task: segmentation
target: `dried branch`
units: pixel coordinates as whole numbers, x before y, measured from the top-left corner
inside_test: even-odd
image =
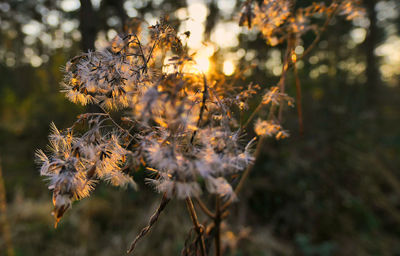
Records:
[[[292,34],[289,38],[287,45],[284,61],[284,64],[283,64],[281,76],[278,85],[279,83],[279,91],[282,93],[286,92],[285,91],[285,87],[286,75],[288,70],[290,66],[291,60],[291,54],[293,50],[294,46],[294,39]],[[278,117],[279,122],[283,121],[282,120],[283,106],[283,104],[280,104],[279,108]]]
[[[301,83],[299,77],[297,67],[295,63],[293,66],[294,76],[295,76],[296,94],[296,103],[298,114],[299,127],[299,131],[300,135],[303,135],[304,131],[303,119],[302,102]]]
[[[105,115],[107,115],[109,120],[118,128],[122,131],[129,135],[129,136],[133,138],[134,137],[130,134],[129,130],[127,130],[120,126],[112,117],[107,110],[103,108],[103,107],[99,105],[100,109],[101,108]]]
[[[256,108],[252,113],[248,119],[247,120],[245,124],[241,127],[242,129],[243,130],[247,128],[254,118],[262,108],[263,106],[263,105],[262,101],[261,101]]]
[[[147,72],[147,64],[148,62],[145,56],[140,40],[136,34],[134,34],[134,36],[138,45],[140,52],[140,56],[142,59],[144,63],[143,64],[144,71]]]
[[[215,219],[215,216],[208,208],[205,204],[200,198],[196,197],[195,199],[201,210],[208,216],[213,219],[214,217]]]
[[[204,233],[204,228],[199,223],[195,209],[192,201],[190,197],[189,197],[187,198],[186,199],[186,204],[191,218],[195,229],[197,233],[199,238],[200,246],[201,256],[206,256],[207,254],[205,245],[203,231]]]
[[[128,254],[132,252],[133,252],[138,241],[142,238],[149,232],[152,227],[157,221],[161,213],[165,208],[168,203],[169,203],[170,199],[164,194],[161,201],[159,206],[156,211],[151,217],[149,221],[147,226],[141,230],[141,231],[134,240],[127,251]]]
[[[323,33],[326,30],[330,23],[332,19],[335,15],[339,7],[339,5],[336,0],[331,4],[335,6],[334,7],[331,13],[329,13],[323,25],[319,30],[315,38],[311,44],[309,46],[303,53],[299,58],[300,59],[304,59],[312,50],[320,40]]]
[[[200,110],[198,119],[197,124],[197,128],[199,128],[201,123],[203,114],[206,107],[206,102],[207,98],[208,90],[207,80],[204,74],[203,75],[203,82],[204,86],[202,94],[203,94],[202,100],[202,104]],[[190,143],[193,144],[194,139],[197,132],[196,130],[195,130],[192,135],[191,140],[190,138]]]
[[[159,38],[157,38],[157,39],[153,44],[148,56],[146,61],[145,64],[147,68],[147,65],[151,58],[154,50],[159,40]]]

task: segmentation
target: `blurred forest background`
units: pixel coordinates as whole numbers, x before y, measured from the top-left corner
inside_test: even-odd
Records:
[[[247,182],[247,189],[241,193],[228,222],[224,224],[223,241],[226,255],[400,255],[400,33],[400,0],[364,0],[366,16],[349,22],[340,17],[334,18],[318,45],[306,59],[298,64],[303,93],[304,135],[300,135],[296,108],[286,112],[284,125],[291,133],[291,137],[282,141],[268,141]],[[118,189],[104,185],[99,186],[92,196],[74,205],[56,230],[53,226],[51,196],[33,161],[35,148],[45,148],[50,122],[54,121],[59,128],[67,128],[84,109],[67,101],[59,91],[62,78],[62,66],[72,57],[83,51],[102,47],[136,17],[152,24],[163,14],[168,14],[172,25],[181,32],[192,31],[187,43],[193,50],[207,47],[206,63],[210,70],[219,70],[231,78],[246,67],[253,66],[244,73],[243,85],[253,80],[264,88],[275,85],[282,69],[281,57],[284,49],[268,47],[259,32],[238,26],[239,12],[242,1],[228,0],[0,0],[0,151],[2,174],[0,189],[4,184],[6,199],[0,197],[0,255],[100,255],[124,255],[127,246],[145,224],[161,197],[144,185],[143,178],[136,178],[140,191]],[[136,255],[179,255],[190,221],[183,204],[172,202],[152,231],[137,247]],[[295,98],[296,92],[294,77],[289,73],[288,93]],[[308,45],[314,38],[311,34],[303,39]],[[302,0],[297,5],[307,5],[312,1]],[[304,49],[298,47],[295,52],[301,54]]]

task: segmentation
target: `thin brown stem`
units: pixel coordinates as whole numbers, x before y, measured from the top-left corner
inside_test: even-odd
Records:
[[[147,59],[145,65],[146,63],[146,68],[147,66],[147,65],[150,60],[152,56],[152,54],[159,40],[159,38],[157,38],[157,39],[154,43],[150,51]]]
[[[338,9],[339,5],[338,5],[335,0],[334,4],[334,8],[333,10],[328,16],[320,30],[317,33],[316,37],[310,45],[304,52],[301,56],[296,59],[300,60],[305,58],[312,50],[320,40],[321,38],[322,33],[326,30],[330,22],[336,13]],[[292,65],[296,64],[290,61],[289,60],[290,56],[285,56],[284,64],[282,70],[282,74],[278,84],[281,92],[284,93],[284,87],[286,75],[286,73]],[[243,126],[242,130],[246,129],[248,125],[249,125],[256,115],[262,108],[262,103],[261,101],[249,118]],[[282,115],[282,106],[280,106],[278,116],[279,121],[281,121]],[[293,46],[291,42],[288,42],[288,49],[290,48],[289,45]],[[292,41],[292,39],[288,40]]]
[[[326,30],[333,17],[334,17],[338,9],[339,5],[336,0],[335,2],[331,4],[335,6],[334,7],[332,11],[328,16],[325,21],[323,25],[319,30],[316,35],[315,39],[313,41],[307,48],[299,58],[300,59],[304,59],[312,50],[320,40],[321,38],[322,33]]]
[[[249,118],[248,118],[246,122],[243,126],[242,130],[247,128],[248,126],[254,118],[256,115],[262,108],[264,104],[261,102],[263,101],[261,101],[254,111],[252,113]]]
[[[192,201],[190,197],[186,198],[186,204],[192,221],[195,229],[198,235],[200,244],[200,248],[201,256],[207,256],[206,249],[203,233],[204,231],[204,229],[199,223],[195,209]]]
[[[198,119],[197,123],[197,127],[199,128],[201,123],[203,114],[206,107],[206,103],[208,91],[207,79],[205,75],[203,73],[203,83],[204,85],[202,95],[203,93],[202,101],[201,105]],[[196,135],[197,131],[195,130],[192,135],[191,140],[190,138],[190,143],[193,144],[194,139]]]
[[[124,132],[132,138],[133,138],[133,137],[127,129],[125,129],[118,124],[112,117],[110,113],[105,109],[99,105],[99,106],[104,113],[106,115],[107,115],[109,120],[118,128],[122,131]]]
[[[127,251],[128,254],[132,252],[135,248],[136,245],[138,241],[148,233],[152,227],[157,221],[161,213],[165,208],[168,203],[169,203],[170,199],[168,198],[167,197],[165,193],[164,194],[161,201],[159,206],[156,211],[151,217],[149,221],[147,226],[141,230],[141,231],[134,240],[131,244],[129,249]]]
[[[201,210],[208,216],[213,219],[214,217],[215,219],[215,216],[208,208],[205,204],[200,198],[196,197],[195,199]]]
[[[296,92],[296,103],[298,115],[299,127],[299,131],[300,135],[303,135],[304,131],[303,120],[302,99],[301,84],[299,77],[297,68],[296,64],[293,65],[295,78]]]
[[[285,54],[284,63],[282,69],[282,73],[279,82],[279,89],[281,93],[284,93],[285,92],[285,88],[286,76],[288,70],[290,66],[291,60],[291,56],[294,46],[294,42],[295,40],[293,36],[295,35],[291,34],[290,34],[288,39],[287,46]],[[281,104],[279,106],[278,115],[278,119],[280,123],[282,120],[283,106],[285,105]]]
[[[143,62],[143,66],[146,73],[147,71],[147,60],[144,53],[143,49],[141,45],[141,43],[137,35],[135,33],[134,36],[138,45],[140,52],[140,56],[141,56],[144,63]]]
[[[282,66],[282,74],[278,83],[279,89],[281,93],[284,93],[285,87],[285,82],[287,70],[289,69],[289,65],[290,61],[287,59],[290,58],[290,52],[292,47],[292,40],[289,40],[288,45],[285,56],[283,68]],[[263,105],[263,101],[261,101],[253,112],[247,120],[245,124],[241,127],[241,131],[247,128],[248,126],[254,118],[262,108],[264,104]],[[281,121],[282,109],[282,105],[280,105],[278,116],[279,116],[279,121]],[[275,110],[275,108],[274,104],[272,104],[271,109]]]

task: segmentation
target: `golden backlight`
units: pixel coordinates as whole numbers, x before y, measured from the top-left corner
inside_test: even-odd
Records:
[[[235,67],[234,63],[230,60],[225,60],[223,64],[223,72],[226,76],[230,76],[234,73],[235,69]]]

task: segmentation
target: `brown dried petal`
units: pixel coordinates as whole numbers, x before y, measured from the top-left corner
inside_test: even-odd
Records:
[[[53,200],[54,208],[52,212],[53,217],[54,215],[55,221],[55,228],[56,228],[58,223],[64,214],[70,207],[72,202],[71,197],[69,194],[60,194],[56,192],[54,192],[53,195]]]

